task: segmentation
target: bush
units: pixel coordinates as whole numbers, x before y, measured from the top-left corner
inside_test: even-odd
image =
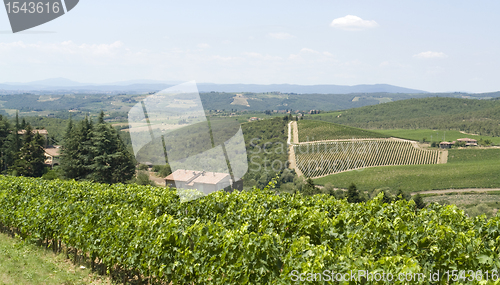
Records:
[[[42,179],[47,180],[51,180],[60,179],[60,178],[56,170],[50,169],[52,170],[48,170],[45,174],[42,175]]]
[[[138,170],[147,170],[149,169],[148,165],[143,164],[139,164],[137,167]]]
[[[150,180],[149,175],[147,172],[143,171],[139,171],[136,178],[135,183],[139,185],[146,185],[155,186],[157,185],[153,182],[155,181]]]

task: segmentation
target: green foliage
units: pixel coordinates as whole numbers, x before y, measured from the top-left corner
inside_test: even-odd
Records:
[[[327,195],[302,196],[276,193],[268,189],[233,193],[217,192],[206,197],[180,204],[176,193],[167,188],[117,184],[111,185],[59,180],[45,181],[38,179],[14,177],[0,177],[0,220],[2,228],[15,228],[22,238],[53,241],[50,246],[60,241],[73,252],[77,250],[100,261],[111,270],[119,267],[131,276],[141,277],[151,283],[194,284],[288,284],[293,269],[305,273],[321,272],[326,269],[342,273],[361,270],[389,272],[396,276],[400,273],[425,273],[450,270],[497,270],[500,266],[500,217],[469,219],[457,207],[432,204],[418,212],[413,201],[399,201],[389,204],[382,203],[382,193],[370,202],[352,204]]]

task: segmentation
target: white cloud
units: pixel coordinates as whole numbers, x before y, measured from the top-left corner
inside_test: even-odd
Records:
[[[291,39],[296,37],[292,35],[291,34],[282,32],[278,32],[280,33],[269,33],[268,35],[272,38],[280,40],[286,40]]]
[[[347,16],[339,18],[333,20],[330,25],[331,27],[346,30],[351,30],[353,31],[360,30],[377,27],[378,25],[377,21],[371,20],[363,20],[362,18],[352,15],[347,15]]]
[[[318,54],[319,52],[315,50],[308,48],[303,48],[299,51],[302,52],[307,53],[311,53]]]
[[[246,52],[242,54],[244,55],[251,58],[262,60],[281,60],[282,58],[278,56],[264,55],[260,53],[254,52]]]
[[[441,52],[427,51],[428,52],[423,52],[413,55],[413,57],[418,58],[426,59],[437,58],[444,58],[448,57],[445,53]]]
[[[210,45],[206,43],[200,43],[199,45],[198,43],[198,48],[204,49],[209,48],[210,48]]]

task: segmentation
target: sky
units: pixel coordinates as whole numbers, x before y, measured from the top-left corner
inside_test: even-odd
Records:
[[[6,10],[0,10],[0,82],[26,82],[61,77],[84,83],[106,83],[142,79],[183,82],[193,80],[206,83],[287,84],[315,85],[320,84],[353,85],[362,84],[388,84],[434,92],[458,91],[475,93],[500,91],[498,76],[500,63],[500,1],[333,1],[310,0],[306,1],[176,1],[154,0],[143,1],[117,0],[82,0],[75,8],[62,17],[24,32],[12,34]]]

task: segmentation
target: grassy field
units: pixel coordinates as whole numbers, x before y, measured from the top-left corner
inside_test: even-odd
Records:
[[[43,284],[47,285],[52,284],[63,284],[67,285],[74,284],[112,284],[108,281],[104,281],[97,277],[91,274],[90,269],[82,269],[73,265],[61,255],[56,256],[52,252],[33,245],[24,243],[17,239],[12,238],[0,232],[0,285],[39,284]]]
[[[388,130],[377,130],[377,132],[386,135],[410,140],[421,141],[425,138],[426,141],[430,142],[435,141],[435,142],[444,141],[452,141],[456,140],[460,138],[470,138],[478,140],[482,139],[484,140],[488,139],[496,145],[500,145],[500,137],[483,136],[464,134],[458,131],[448,130],[447,131],[443,130],[419,129],[410,130],[404,129],[392,129]]]
[[[311,141],[326,140],[339,139],[376,138],[385,138],[390,136],[370,131],[336,124],[322,121],[310,120],[301,120],[298,122],[299,140],[301,142]]]
[[[358,188],[370,193],[377,189],[386,188],[393,190],[401,188],[405,192],[414,192],[428,190],[471,188],[500,188],[500,149],[451,149],[449,152],[448,164],[428,165],[390,166],[369,168],[336,174],[317,179],[314,182],[319,185],[331,184],[335,187],[342,188],[347,188],[351,183],[355,183]]]

